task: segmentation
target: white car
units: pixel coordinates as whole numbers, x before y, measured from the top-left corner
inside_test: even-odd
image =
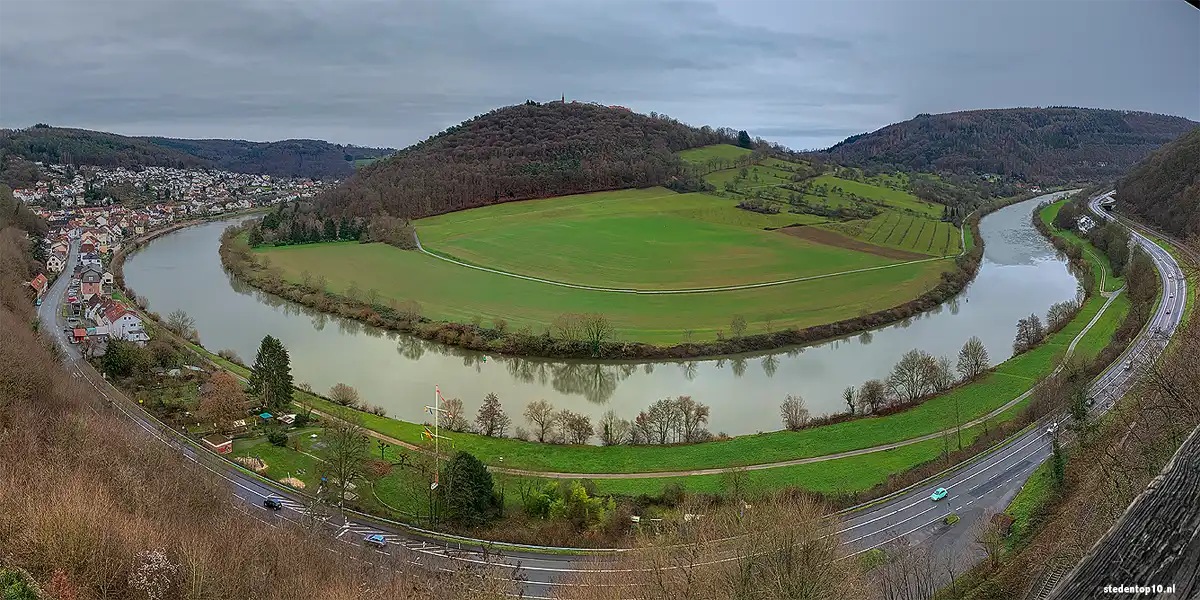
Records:
[[[1133,365],[1133,361],[1131,360],[1126,362],[1125,369],[1128,370],[1132,369]]]
[[[1058,423],[1054,422],[1049,425],[1046,430],[1047,435],[1048,434],[1053,434],[1057,431],[1058,427]]]

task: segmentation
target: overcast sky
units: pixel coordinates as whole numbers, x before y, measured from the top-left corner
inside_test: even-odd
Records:
[[[1017,106],[1066,105],[1153,111],[1200,119],[1200,11],[1179,0],[977,0],[781,1],[463,0],[353,2],[349,0],[0,0],[0,127],[23,127],[38,122],[131,134],[268,140],[305,137],[355,144],[403,147],[486,110],[532,98],[543,102],[560,97],[625,105],[639,112],[657,111],[695,125],[731,126],[798,149],[819,147],[923,113]]]

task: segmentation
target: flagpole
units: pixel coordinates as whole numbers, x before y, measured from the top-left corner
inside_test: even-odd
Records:
[[[441,409],[440,398],[440,390],[435,383],[435,400],[433,404],[435,408],[434,414],[435,420],[435,475],[434,488],[439,484],[440,462],[440,452],[439,448],[440,432],[439,428],[440,422],[440,413],[437,409]]]

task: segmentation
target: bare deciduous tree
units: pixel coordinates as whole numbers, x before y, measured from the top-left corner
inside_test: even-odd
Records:
[[[1014,354],[1019,354],[1031,349],[1041,342],[1045,336],[1045,329],[1039,317],[1035,314],[1031,314],[1029,317],[1019,320],[1017,326],[1017,331],[1013,345],[1013,350]]]
[[[868,412],[875,413],[887,403],[887,386],[882,380],[876,379],[865,381],[860,387],[858,398],[858,403],[860,408],[860,412],[864,413]]]
[[[583,319],[582,315],[571,313],[565,313],[558,316],[551,325],[552,332],[559,338],[568,342],[575,342],[580,341],[583,337]]]
[[[677,440],[688,443],[699,442],[707,433],[704,427],[709,419],[710,407],[694,400],[691,396],[678,396],[675,401],[675,407],[679,414],[677,422],[680,430]]]
[[[339,382],[330,388],[329,397],[334,401],[343,406],[357,406],[360,400],[359,394],[354,387],[344,383]]]
[[[166,321],[166,326],[172,331],[184,337],[188,337],[196,322],[183,309],[177,309],[168,314]]]
[[[917,349],[913,349],[904,354],[894,368],[888,379],[888,386],[901,401],[911,402],[932,390],[931,376],[936,368],[936,359],[927,352]]]
[[[501,406],[497,395],[493,393],[488,393],[476,416],[477,429],[480,434],[492,437],[504,437],[505,431],[510,423],[510,419],[504,412]]]
[[[797,431],[803,428],[807,423],[809,419],[809,412],[805,405],[803,398],[798,394],[794,395],[788,394],[780,407],[781,418],[786,429],[793,431]]]
[[[439,426],[442,428],[457,432],[463,432],[467,430],[469,426],[462,400],[459,398],[451,398],[444,401],[443,408],[445,412],[439,412],[438,417],[440,421]]]
[[[614,333],[614,329],[607,317],[598,313],[593,313],[582,316],[582,332],[584,340],[588,342],[591,346],[593,351],[593,355],[598,355],[602,344],[610,339]]]
[[[979,336],[973,336],[965,342],[958,355],[957,369],[961,377],[965,380],[973,379],[981,374],[989,368],[989,359],[987,350]]]
[[[226,433],[231,430],[233,422],[246,416],[248,404],[247,397],[240,382],[230,374],[224,371],[219,371],[212,376],[202,387],[199,400],[198,411],[205,419],[214,423],[221,432]]]
[[[601,443],[607,446],[624,444],[630,442],[631,431],[632,425],[628,420],[620,419],[613,410],[608,410],[602,416],[599,422],[599,432]]]
[[[554,423],[554,409],[546,400],[539,400],[529,403],[524,411],[524,415],[526,419],[534,428],[533,435],[538,442],[546,442],[549,433],[551,434]]]
[[[734,315],[731,320],[730,325],[730,330],[736,339],[743,336],[747,327],[747,321],[745,317],[741,315]]]
[[[367,460],[371,457],[367,433],[352,412],[337,419],[329,419],[323,433],[324,446],[320,451],[322,459],[321,468],[326,475],[328,486],[335,492],[338,506],[343,506],[345,501],[362,480],[366,473]]]

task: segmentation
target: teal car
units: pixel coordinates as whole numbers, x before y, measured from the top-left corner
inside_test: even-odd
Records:
[[[948,495],[948,491],[944,488],[939,488],[934,491],[930,497],[932,501],[938,501],[944,498]]]

